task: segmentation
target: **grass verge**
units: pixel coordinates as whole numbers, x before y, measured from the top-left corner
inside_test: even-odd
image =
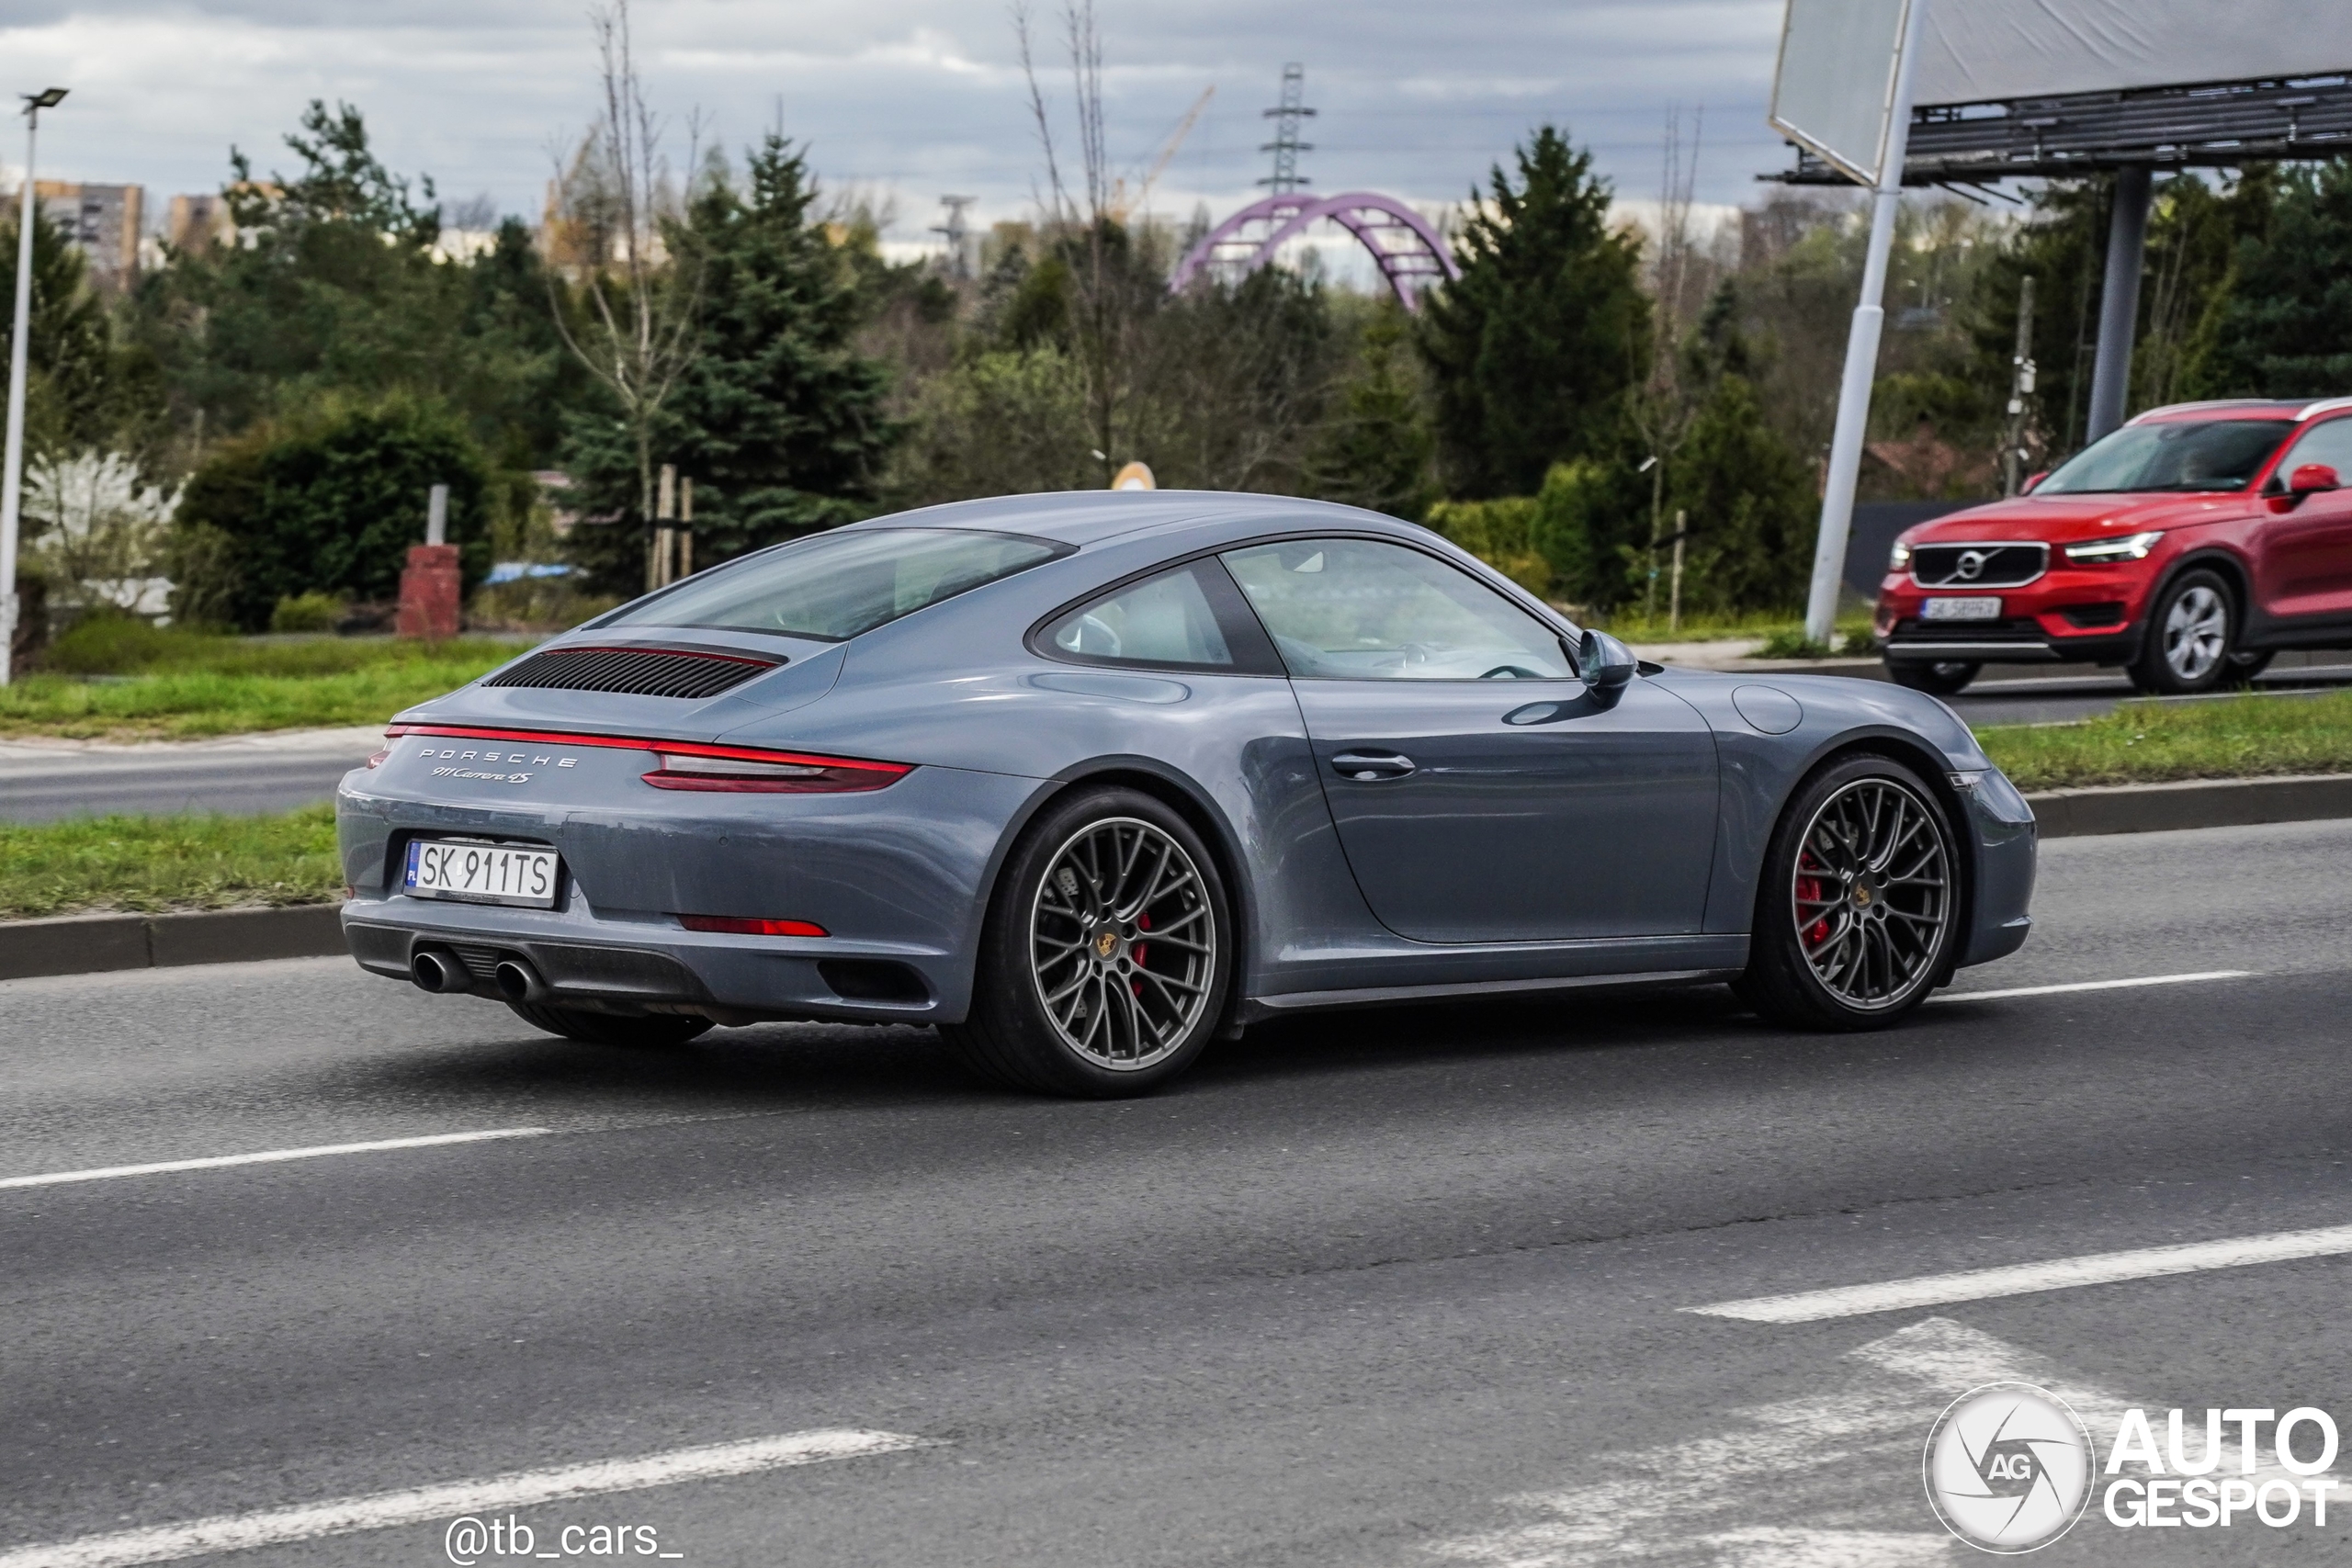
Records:
[[[1999,766],[2024,790],[2188,780],[2352,772],[2352,692],[2312,696],[2267,695],[2171,704],[2129,703],[2109,715],[2066,725],[1989,728],[1979,732],[1980,744]]]
[[[26,826],[0,825],[0,918],[25,919],[105,909],[151,911],[328,902],[339,897],[342,882],[332,806],[322,805],[283,815],[257,817],[117,817]]]
[[[41,669],[0,690],[0,737],[37,735],[109,739],[187,739],[264,730],[379,724],[393,713],[462,685],[522,651],[516,643],[464,638],[440,644],[328,637],[293,641],[237,637],[107,619],[79,626],[44,656]]]

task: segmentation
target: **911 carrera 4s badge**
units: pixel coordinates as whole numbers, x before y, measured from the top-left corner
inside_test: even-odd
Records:
[[[530,782],[535,773],[526,771],[495,772],[464,766],[468,762],[518,764],[527,762],[536,767],[572,768],[577,766],[578,757],[514,750],[442,749],[428,745],[415,754],[421,759],[445,759],[447,764],[433,768],[431,776],[463,781],[519,784]]]

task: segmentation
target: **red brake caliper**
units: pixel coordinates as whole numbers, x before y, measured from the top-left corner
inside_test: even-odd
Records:
[[[1795,896],[1799,900],[1809,901],[1822,898],[1822,882],[1818,877],[1803,874],[1802,865],[1795,885]],[[1808,946],[1818,945],[1829,934],[1826,911],[1803,929],[1802,937]]]
[[[1132,960],[1139,970],[1147,964],[1148,943],[1137,942],[1131,945],[1130,952]],[[1151,923],[1148,911],[1138,911],[1136,923],[1139,931],[1149,931]],[[1138,978],[1130,981],[1132,993],[1141,998],[1141,982]]]

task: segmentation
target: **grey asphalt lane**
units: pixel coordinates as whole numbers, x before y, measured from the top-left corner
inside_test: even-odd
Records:
[[[0,741],[0,822],[42,822],[80,816],[158,815],[194,811],[240,815],[280,812],[331,799],[340,778],[381,745],[381,726],[229,737],[211,740],[119,746],[53,741]]]
[[[1365,1012],[1255,1031],[1162,1098],[1100,1106],[1023,1100],[976,1086],[922,1032],[765,1026],[652,1055],[565,1045],[476,1000],[433,998],[327,960],[0,984],[0,1177],[368,1139],[530,1125],[548,1136],[0,1190],[0,1550],[322,1499],[819,1427],[861,1427],[933,1438],[923,1450],[519,1509],[544,1548],[565,1524],[643,1524],[686,1562],[714,1563],[1960,1563],[1918,1490],[1919,1448],[1956,1380],[1990,1369],[2151,1406],[2321,1406],[2352,1421],[2343,1259],[2323,1258],[1789,1325],[1728,1321],[1684,1310],[1727,1299],[2348,1222],[2343,1014],[2352,980],[2352,824],[2059,841],[2047,850],[2036,938],[2018,958],[1962,976],[1961,991],[2242,968],[2248,976],[2188,985],[1939,1003],[1884,1035],[1804,1037],[1764,1029],[1722,993]],[[2273,1562],[2342,1553],[2350,1508],[2324,1528],[2121,1531],[2094,1515],[2038,1562]],[[265,1547],[240,1564],[442,1562],[439,1523]]]

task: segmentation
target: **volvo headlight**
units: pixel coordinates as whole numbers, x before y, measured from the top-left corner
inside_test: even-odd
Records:
[[[2131,536],[2090,540],[2065,546],[2063,552],[2070,561],[2079,564],[2101,564],[2144,558],[2163,536],[2157,532],[2145,532]]]
[[[1888,566],[1889,572],[1901,572],[1907,570],[1912,557],[1912,547],[1906,543],[1898,541],[1892,547]]]

